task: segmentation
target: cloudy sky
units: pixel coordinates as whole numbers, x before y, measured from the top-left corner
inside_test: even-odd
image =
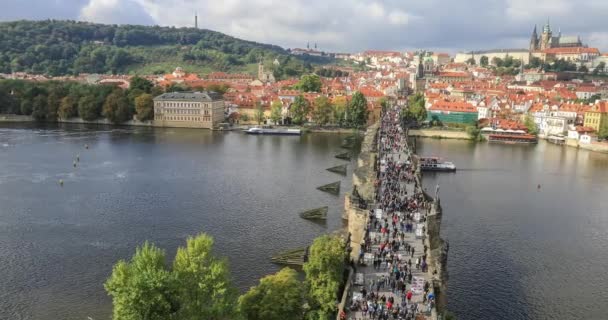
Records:
[[[564,35],[581,35],[583,41],[604,51],[608,51],[608,26],[605,16],[608,11],[608,0],[355,0],[1,0],[0,20],[35,19],[73,19],[104,23],[160,25],[165,26],[193,26],[195,10],[199,16],[199,27],[220,31],[240,38],[279,45],[286,48],[305,47],[307,42],[318,43],[320,49],[341,52],[355,52],[367,49],[386,49],[399,50],[425,48],[453,52],[472,49],[517,48],[527,47],[534,23],[542,27],[549,16],[555,33],[559,27]]]

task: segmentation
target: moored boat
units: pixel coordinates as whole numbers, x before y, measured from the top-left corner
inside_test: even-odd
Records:
[[[420,166],[422,171],[435,171],[452,172],[456,171],[456,166],[452,162],[444,161],[440,158],[436,157],[420,157]]]
[[[250,128],[244,131],[247,134],[256,134],[277,135],[301,135],[301,130],[299,129],[282,129],[258,127],[253,127],[255,128]]]
[[[528,134],[516,134],[518,135],[510,134],[492,134],[488,135],[488,142],[494,142],[510,144],[535,144],[538,142],[538,138],[536,136]]]

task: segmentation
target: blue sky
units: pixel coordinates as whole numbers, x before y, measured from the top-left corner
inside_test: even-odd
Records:
[[[608,0],[381,0],[150,0],[2,0],[3,9],[0,13],[0,20],[37,19],[73,19],[104,23],[160,25],[167,26],[193,26],[195,10],[199,15],[199,27],[220,31],[240,38],[279,45],[287,48],[304,47],[307,42],[318,43],[320,49],[339,52],[355,52],[367,49],[387,49],[400,50],[424,48],[453,52],[472,49],[517,48],[526,47],[534,24],[541,28],[549,16],[555,33],[559,27],[564,35],[580,35],[586,44],[608,51],[608,25],[605,21],[605,16],[608,11]]]

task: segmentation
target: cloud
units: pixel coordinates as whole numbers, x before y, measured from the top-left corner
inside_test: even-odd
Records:
[[[397,11],[392,12],[388,15],[388,19],[391,24],[398,25],[403,25],[407,24],[409,20],[409,16],[404,12],[399,10],[395,10]]]
[[[453,52],[461,50],[503,48],[526,48],[534,24],[542,26],[549,16],[555,32],[560,26],[563,35],[579,35],[589,45],[607,49],[605,14],[608,10],[608,0],[468,0],[464,3],[450,0],[280,0],[40,0],[2,0],[10,2],[0,12],[0,20],[59,18],[80,19],[105,23],[155,24],[167,26],[194,26],[194,11],[198,12],[199,27],[219,31],[243,39],[280,45],[287,48],[304,47],[307,42],[317,43],[322,50],[354,52],[370,48],[399,50],[423,48],[439,48]]]
[[[141,6],[138,2],[131,0],[91,0],[88,4],[82,8],[79,14],[79,19],[93,22],[111,24],[142,24],[146,25],[155,24],[155,22],[152,18]]]

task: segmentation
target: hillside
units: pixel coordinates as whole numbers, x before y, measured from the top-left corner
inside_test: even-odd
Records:
[[[275,77],[296,76],[312,70],[312,63],[323,63],[327,60],[312,57],[298,58],[291,56],[281,47],[238,39],[218,32],[203,29],[128,25],[109,25],[72,21],[44,20],[46,21],[17,21],[0,23],[0,73],[23,72],[55,76],[67,74],[88,73],[120,73],[139,74],[166,73],[179,65],[189,72],[207,73],[212,71],[255,72],[256,64],[260,59],[269,65],[276,57],[281,63],[280,67],[275,69]]]

